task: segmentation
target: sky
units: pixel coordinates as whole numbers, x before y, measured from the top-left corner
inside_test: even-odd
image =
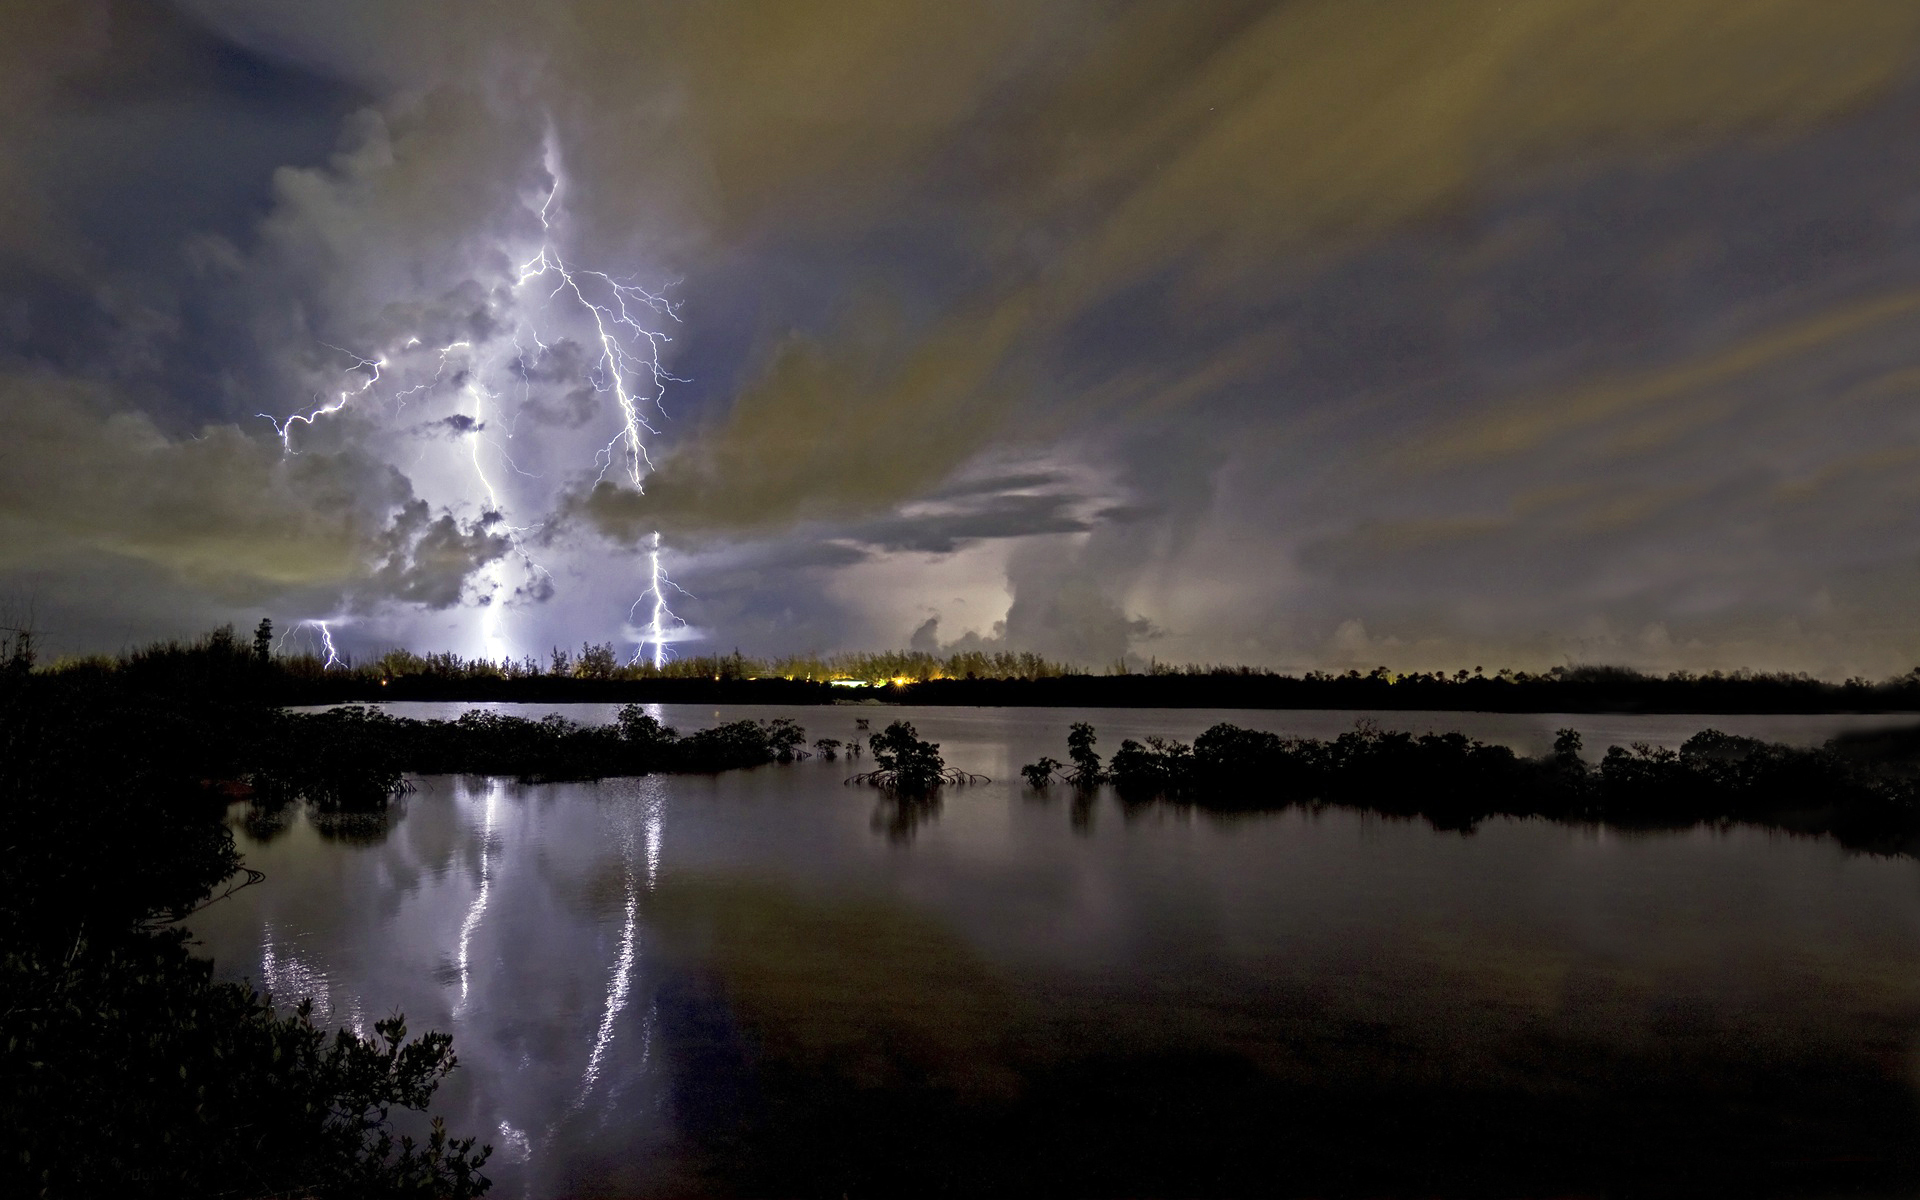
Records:
[[[0,0],[0,608],[55,654],[103,652],[268,616],[301,647],[324,621],[340,649],[363,657],[390,646],[500,658],[611,640],[622,656],[1027,649],[1082,664],[1228,662],[1287,669],[1531,669],[1582,664],[1888,677],[1920,664],[1920,11],[1908,0],[1189,0],[631,2],[609,0]]]

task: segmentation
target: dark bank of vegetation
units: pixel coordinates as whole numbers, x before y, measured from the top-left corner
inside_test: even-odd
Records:
[[[1654,675],[1611,667],[1555,668],[1539,675],[1513,671],[1397,674],[1381,668],[1365,673],[1287,675],[1248,667],[1191,667],[1132,673],[1092,674],[1069,672],[1026,679],[940,676],[884,690],[889,702],[923,705],[1308,709],[1400,711],[1747,713],[1920,712],[1920,670],[1878,683],[1857,678],[1838,684],[1797,675],[1744,672]]]
[[[409,1039],[401,1017],[377,1023],[371,1037],[315,1028],[306,1002],[213,981],[211,963],[195,957],[179,921],[257,876],[242,865],[226,817],[232,800],[251,795],[256,815],[303,802],[320,815],[378,815],[403,788],[401,772],[492,771],[534,779],[728,768],[797,757],[805,734],[790,722],[740,723],[681,737],[634,709],[605,729],[476,714],[457,722],[408,722],[365,710],[291,715],[275,708],[273,668],[264,655],[221,630],[195,644],[152,647],[112,662],[36,672],[26,635],[0,636],[0,1047],[0,1194],[29,1196],[464,1197],[485,1193],[488,1150],[434,1122],[402,1137],[394,1118],[425,1109],[457,1059],[444,1033]]]
[[[553,714],[537,720],[472,710],[451,721],[404,719],[359,705],[312,713],[275,712],[263,723],[257,748],[236,781],[262,807],[303,799],[323,811],[376,811],[403,789],[402,774],[477,774],[511,776],[523,782],[553,782],[672,772],[715,772],[807,757],[804,730],[791,720],[736,721],[683,736],[631,704],[608,726],[585,726]]]
[[[1596,767],[1584,761],[1579,733],[1562,729],[1549,756],[1531,758],[1454,733],[1415,736],[1366,723],[1334,739],[1291,738],[1225,724],[1214,725],[1189,744],[1157,737],[1124,741],[1103,765],[1092,725],[1075,723],[1068,739],[1069,765],[1046,757],[1021,769],[1030,786],[1043,789],[1056,781],[1083,790],[1108,782],[1125,801],[1168,801],[1219,810],[1277,810],[1297,805],[1354,807],[1398,817],[1423,817],[1437,828],[1467,831],[1493,816],[1532,817],[1655,828],[1751,823],[1835,838],[1850,848],[1889,853],[1920,851],[1920,735],[1899,734],[1837,739],[1817,749],[1802,749],[1706,730],[1692,736],[1677,751],[1640,744],[1610,747]]]
[[[759,660],[738,654],[692,657],[664,664],[622,661],[611,644],[584,644],[577,652],[555,649],[544,659],[492,660],[394,650],[366,663],[278,653],[271,622],[263,621],[251,642],[258,667],[245,685],[278,705],[299,705],[388,700],[818,704],[867,699],[899,704],[989,706],[1279,708],[1415,711],[1793,713],[1920,710],[1920,670],[1878,682],[1857,678],[1837,683],[1794,674],[1746,672],[1654,675],[1613,667],[1557,667],[1543,673],[1467,671],[1399,674],[1380,666],[1368,672],[1284,674],[1253,667],[1151,665],[1140,671],[1118,664],[1101,673],[1029,653],[957,653],[944,656],[915,651]],[[192,652],[192,646],[158,646],[116,659],[94,658],[55,664],[52,670],[148,674]]]

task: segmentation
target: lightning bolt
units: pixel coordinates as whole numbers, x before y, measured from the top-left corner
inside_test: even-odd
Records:
[[[652,535],[649,551],[650,587],[629,607],[630,624],[641,605],[651,601],[651,619],[641,632],[635,652],[628,665],[640,662],[648,645],[652,646],[651,665],[657,671],[663,667],[668,657],[667,645],[674,635],[688,628],[688,624],[672,612],[666,601],[666,590],[670,588],[692,599],[691,595],[668,577],[661,563],[661,536],[657,530]]]
[[[311,427],[322,417],[337,413],[346,407],[354,396],[366,394],[380,380],[382,370],[387,364],[385,358],[369,359],[327,343],[322,344],[355,360],[355,365],[348,370],[366,369],[370,374],[359,388],[340,391],[335,401],[325,404],[304,414],[295,413],[280,421],[266,413],[256,414],[273,425],[286,453],[297,454],[292,445],[291,432],[294,424],[299,423]]]
[[[520,265],[516,288],[552,275],[557,281],[548,293],[549,301],[567,293],[592,320],[600,353],[590,379],[597,391],[614,395],[622,426],[596,458],[602,480],[618,458],[623,460],[630,482],[642,492],[644,476],[653,468],[642,433],[657,436],[659,431],[642,416],[640,396],[627,380],[643,376],[651,383],[649,401],[664,417],[664,400],[669,382],[688,382],[667,372],[660,358],[661,348],[672,339],[641,321],[641,310],[680,321],[677,308],[662,295],[614,278],[603,271],[572,268],[552,245],[553,217],[562,186],[557,140],[550,131],[546,140],[544,163],[552,184],[538,212],[545,237],[539,251]],[[661,567],[661,534],[655,530],[649,548],[649,586],[629,608],[629,622],[641,605],[651,599],[651,619],[638,641],[631,663],[638,662],[650,643],[654,670],[665,665],[669,635],[688,627],[667,605],[666,588],[678,589]],[[596,281],[594,299],[582,285],[581,279]],[[535,344],[545,349],[537,331],[530,331]]]
[[[344,664],[337,651],[331,635],[330,622],[326,620],[311,619],[302,622],[303,625],[317,630],[320,636],[325,653],[324,667],[330,669]]]
[[[626,278],[573,263],[557,248],[564,182],[557,135],[549,128],[541,160],[549,182],[536,210],[541,230],[539,247],[505,271],[503,280],[520,314],[506,340],[513,346],[524,410],[532,392],[530,365],[554,350],[535,322],[558,319],[561,309],[574,314],[567,323],[591,349],[585,377],[595,392],[610,399],[616,426],[613,435],[592,457],[600,480],[618,469],[637,490],[653,468],[647,440],[660,435],[651,415],[664,416],[668,385],[685,381],[668,371],[661,356],[671,337],[658,326],[681,321],[677,305],[666,296]],[[481,368],[497,361],[464,339],[440,347],[432,377],[391,393],[395,413],[444,382],[457,352],[467,359],[453,377],[472,415],[468,460],[477,499],[484,494],[482,526],[499,523],[529,575],[553,582],[554,575],[530,555],[526,538],[542,526],[511,523],[508,501],[486,459],[489,449],[515,474],[530,479],[542,478],[521,468],[498,435],[512,441],[517,429],[482,378]],[[687,595],[663,570],[661,536],[655,530],[647,548],[648,586],[629,608],[629,633],[638,643],[632,663],[649,655],[656,670],[670,657],[666,645],[691,629],[668,604],[669,589]],[[312,427],[372,393],[392,367],[388,358],[433,353],[411,334],[399,346],[371,356],[323,343],[352,361],[346,369],[360,380],[314,408],[279,419],[264,413],[288,455],[298,453],[294,426]],[[482,620],[483,636],[493,648],[501,605],[489,603]],[[650,608],[650,620],[642,630],[631,627],[643,605]],[[498,568],[488,567],[489,584],[503,586]]]

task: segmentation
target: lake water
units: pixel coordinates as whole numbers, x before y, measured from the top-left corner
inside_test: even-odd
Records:
[[[323,1024],[360,1026],[400,1009],[414,1031],[451,1030],[461,1065],[435,1103],[454,1130],[494,1143],[495,1195],[946,1194],[1914,1194],[1920,1177],[1920,865],[1757,829],[1643,835],[1533,821],[1489,821],[1470,837],[1344,811],[1215,818],[1180,809],[1026,792],[1015,771],[1045,752],[1061,758],[1070,721],[1093,721],[1108,753],[1123,736],[1191,736],[1216,721],[1327,737],[1353,726],[1353,713],[648,706],[682,732],[741,717],[792,716],[814,736],[855,737],[855,722],[909,718],[952,764],[993,779],[907,811],[843,780],[850,764],[814,760],[735,773],[532,786],[475,777],[425,777],[385,827],[344,836],[307,823],[238,834],[245,859],[268,878],[191,920],[218,973],[290,997],[311,993]],[[1676,744],[1702,726],[1804,744],[1902,717],[1659,717],[1378,713],[1387,728],[1460,730],[1537,754],[1571,724],[1595,758],[1610,741]],[[471,705],[391,705],[398,715],[450,716]],[[575,720],[606,720],[613,706],[569,706]]]

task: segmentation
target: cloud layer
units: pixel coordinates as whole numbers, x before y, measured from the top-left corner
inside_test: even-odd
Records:
[[[1316,665],[1448,666],[1593,660],[1884,673],[1920,656],[1909,596],[1920,543],[1910,499],[1920,160],[1911,140],[1920,9],[1891,0],[1231,2],[948,6],[855,0],[753,4],[184,2],[172,7],[101,2],[1,8],[0,97],[25,118],[0,133],[0,570],[78,613],[76,643],[265,607],[285,618],[353,615],[352,637],[512,654],[618,634],[644,581],[641,548],[660,532],[696,625],[724,643],[769,652],[968,638],[1102,663],[1125,655]],[[168,609],[104,617],[98,581],[110,562],[170,582]],[[564,262],[586,290],[554,289]]]

